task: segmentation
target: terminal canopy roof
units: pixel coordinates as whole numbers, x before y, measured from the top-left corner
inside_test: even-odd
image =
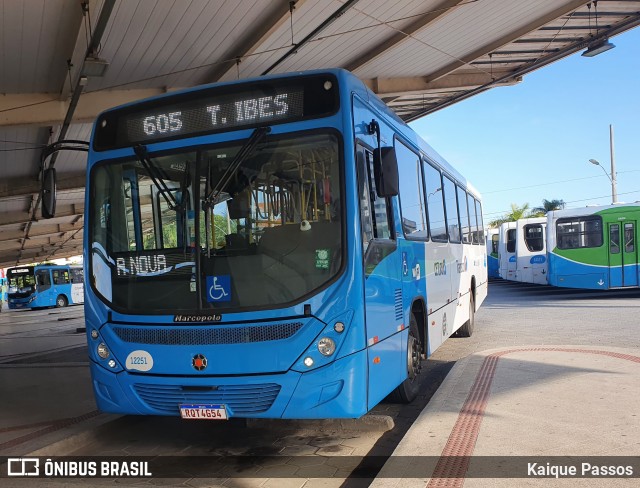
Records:
[[[600,46],[610,38],[640,24],[640,1],[528,0],[306,0],[189,0],[54,0],[26,2],[4,0],[0,14],[0,268],[78,254],[81,250],[86,154],[64,151],[53,159],[58,175],[58,202],[56,219],[40,219],[41,148],[60,139],[88,140],[92,121],[101,110],[130,101],[199,84],[285,72],[334,67],[346,68],[358,76],[405,120],[409,122],[489,89],[521,82],[526,74],[576,52]]]

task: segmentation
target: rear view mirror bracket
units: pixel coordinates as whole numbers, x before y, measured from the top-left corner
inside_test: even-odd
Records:
[[[52,218],[55,216],[56,200],[56,172],[55,168],[49,167],[43,173],[41,191],[42,217],[46,219]]]
[[[51,156],[62,150],[73,150],[87,152],[90,144],[86,141],[74,140],[60,140],[44,148],[41,157],[41,166],[42,174],[40,196],[42,218],[47,219],[55,217],[56,204],[57,182],[56,171],[54,167],[55,157],[51,160],[50,164],[46,168],[46,160]],[[34,209],[34,218],[37,209]]]

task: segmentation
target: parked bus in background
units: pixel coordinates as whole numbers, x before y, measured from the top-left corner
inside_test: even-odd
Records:
[[[488,278],[499,278],[499,262],[498,258],[499,238],[499,228],[488,228],[486,231],[486,243]]]
[[[501,224],[499,230],[498,258],[499,264],[499,274],[501,278],[512,281],[515,280],[516,264],[516,222],[508,222]]]
[[[516,222],[516,266],[515,281],[537,284],[547,284],[547,266],[546,229],[547,221],[546,217],[538,217],[521,219]]]
[[[607,289],[638,286],[639,282],[638,252],[637,248],[638,236],[638,223],[640,219],[640,206],[636,204],[619,204],[606,206],[590,206],[585,208],[553,211],[548,213],[547,220],[549,260],[549,284],[562,287],[593,289]]]
[[[235,417],[309,418],[360,417],[391,392],[400,401],[411,401],[417,394],[422,361],[455,332],[466,337],[473,332],[475,312],[487,294],[486,254],[480,197],[477,192],[358,79],[342,69],[264,77],[194,88],[137,102],[101,113],[95,124],[89,152],[84,244],[88,281],[85,310],[92,377],[97,403],[102,411],[215,419]]]
[[[1,310],[3,302],[7,301],[6,300],[7,282],[4,269],[0,269],[0,310]]]
[[[8,309],[15,309],[53,307],[64,307],[71,304],[84,303],[84,283],[82,266],[52,265],[40,265],[11,268],[7,270],[8,288]]]

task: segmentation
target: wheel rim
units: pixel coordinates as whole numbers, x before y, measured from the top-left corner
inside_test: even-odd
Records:
[[[420,352],[419,342],[415,336],[410,332],[408,339],[407,356],[408,372],[408,376],[410,380],[414,380],[420,373],[421,369]]]
[[[58,302],[57,302],[59,307],[63,307],[65,303],[63,298],[59,297],[61,298],[58,298]]]

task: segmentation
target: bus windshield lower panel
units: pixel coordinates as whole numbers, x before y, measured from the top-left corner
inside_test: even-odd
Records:
[[[293,137],[263,139],[229,175],[227,171],[243,146],[243,141],[201,150],[101,163],[91,173],[90,258],[92,286],[115,310],[136,313],[173,313],[177,311],[216,310],[226,311],[278,306],[294,302],[323,286],[336,276],[342,265],[342,239],[339,142],[336,135],[315,133]]]

